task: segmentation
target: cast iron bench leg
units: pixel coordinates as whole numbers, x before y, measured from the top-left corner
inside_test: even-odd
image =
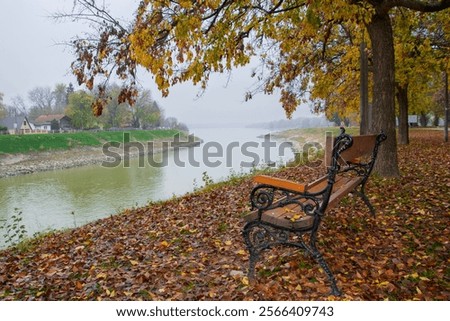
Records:
[[[327,276],[330,283],[331,290],[331,294],[336,296],[340,296],[343,294],[342,293],[339,289],[336,283],[336,279],[335,279],[333,274],[325,260],[314,244],[312,244],[311,247],[311,253],[316,262],[320,265],[325,272]]]
[[[261,252],[269,248],[273,245],[271,241],[270,233],[260,221],[253,221],[246,224],[243,230],[243,235],[249,254],[249,265],[248,276],[250,280],[255,280],[255,267]],[[311,234],[311,243],[308,248],[304,243],[274,242],[276,244],[293,246],[304,250],[308,253],[311,254],[314,259],[322,268],[325,272],[330,283],[331,291],[332,295],[340,296],[342,294],[337,285],[333,274],[315,244],[315,236]],[[255,236],[258,240],[252,240],[250,234],[252,229],[261,227],[261,234]],[[258,245],[254,243],[258,241]]]
[[[267,247],[263,247],[259,249],[257,247],[254,243],[250,238],[251,229],[259,227],[260,225],[258,221],[253,221],[246,224],[243,230],[243,235],[249,254],[249,264],[248,277],[251,281],[255,279],[255,267],[257,262],[259,258],[259,253]]]
[[[369,209],[372,216],[375,216],[375,210],[371,203],[370,202],[368,198],[365,194],[364,190],[364,186],[363,188],[362,186],[360,191],[356,189],[354,190],[359,197],[361,197],[361,198]]]

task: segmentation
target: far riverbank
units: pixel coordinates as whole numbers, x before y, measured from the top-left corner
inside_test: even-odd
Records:
[[[82,146],[64,150],[36,151],[25,153],[8,153],[0,154],[0,178],[22,175],[45,171],[66,169],[76,167],[100,164],[109,161],[103,150],[103,146],[99,146]],[[152,149],[148,149],[146,142],[141,142],[145,148],[144,154],[156,154],[172,146],[170,143],[174,142],[173,136],[172,138],[157,139],[150,141],[154,144]],[[143,154],[142,151],[136,148],[131,148],[125,153],[122,142],[120,147],[115,149],[116,154],[122,158],[134,158]],[[196,137],[195,141],[188,141],[187,137],[180,137],[183,146],[197,145],[199,141]]]
[[[80,147],[69,150],[46,152],[36,152],[24,154],[8,154],[0,156],[0,178],[14,176],[22,175],[45,171],[66,169],[76,167],[99,164],[103,162],[107,161],[107,157],[103,152],[102,147]],[[139,154],[138,150],[131,149],[128,157],[137,157]],[[152,152],[161,152],[159,150]]]

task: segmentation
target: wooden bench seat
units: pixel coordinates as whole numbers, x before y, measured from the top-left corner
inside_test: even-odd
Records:
[[[290,204],[279,207],[276,205],[285,198],[282,198],[274,203],[275,207],[262,213],[261,220],[270,223],[291,229],[300,229],[312,227],[314,221],[314,217],[310,215],[306,215],[299,204]],[[359,176],[353,177],[338,175],[334,184],[327,209],[330,209],[340,202],[340,200],[355,189],[361,182],[363,178]],[[324,189],[327,184],[327,176],[324,176],[310,184],[298,184],[299,186],[303,186],[303,191],[309,193],[316,193]],[[255,177],[254,181],[259,183],[264,182],[264,184],[271,184],[272,177],[261,175]],[[258,210],[254,210],[245,216],[244,220],[248,222],[255,220],[258,216]],[[285,180],[275,179],[274,182],[280,187],[280,182]],[[306,199],[303,202],[308,203]],[[283,185],[284,187],[289,185]]]
[[[324,163],[327,168],[327,174],[310,183],[300,183],[283,179],[262,175],[255,176],[254,180],[257,185],[253,189],[250,195],[252,210],[244,218],[246,223],[243,230],[243,234],[250,256],[249,277],[253,280],[255,267],[261,252],[276,245],[294,246],[303,249],[317,261],[326,273],[331,284],[332,294],[340,295],[334,276],[316,246],[317,231],[326,211],[337,205],[341,199],[350,193],[359,195],[374,215],[374,210],[365,193],[365,185],[370,175],[375,162],[379,146],[386,138],[385,134],[358,136],[349,136],[343,128],[338,138],[327,137],[326,142]],[[309,242],[304,241],[304,236],[309,236]]]
[[[306,215],[298,204],[291,204],[281,207],[276,207],[272,209],[266,211],[262,213],[261,220],[266,222],[284,227],[291,229],[296,229],[309,228],[313,225],[314,220],[313,216]],[[258,218],[258,211],[254,211],[244,217],[247,222],[250,222]]]
[[[262,184],[267,184],[276,187],[288,190],[290,190],[298,192],[304,192],[306,186],[303,184],[301,184],[287,180],[283,179],[276,178],[265,175],[259,175],[254,177],[254,182]]]

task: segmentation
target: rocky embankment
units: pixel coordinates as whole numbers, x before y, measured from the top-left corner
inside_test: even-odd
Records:
[[[0,154],[0,178],[28,174],[45,171],[54,170],[58,170],[82,166],[98,164],[111,161],[103,151],[101,147],[82,147],[68,150],[60,151],[37,152],[24,154]],[[162,151],[162,142],[156,142],[152,151],[146,150],[146,153],[157,153]],[[128,158],[133,158],[139,156],[139,150],[132,148],[126,154]],[[123,149],[115,149],[114,153],[121,156],[123,160],[124,154]],[[186,147],[191,144],[198,144],[198,142],[185,143]]]
[[[36,172],[70,168],[75,167],[96,164],[106,160],[106,156],[102,152],[102,148],[88,148],[84,147],[65,151],[57,151],[22,154],[10,154],[0,155],[0,178],[28,174]]]

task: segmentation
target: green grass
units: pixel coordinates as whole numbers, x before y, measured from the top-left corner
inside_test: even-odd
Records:
[[[118,131],[110,132],[106,131],[52,134],[13,135],[0,135],[0,153],[24,153],[41,151],[60,150],[67,150],[75,147],[90,146],[100,146],[105,142],[112,142],[110,141],[123,142],[124,133],[130,133],[130,141],[151,141],[161,139],[168,139],[181,132],[174,130],[134,130],[132,131]]]

